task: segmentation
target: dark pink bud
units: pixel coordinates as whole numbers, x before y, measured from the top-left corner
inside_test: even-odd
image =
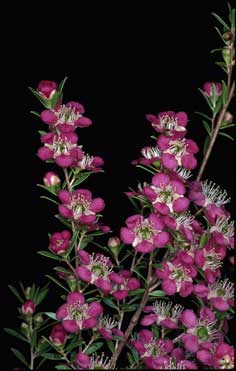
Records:
[[[67,338],[67,334],[64,328],[61,324],[56,324],[52,329],[50,336],[50,340],[56,345],[62,345],[66,343]]]
[[[35,303],[31,300],[27,300],[22,306],[21,309],[23,314],[26,315],[32,315],[35,311],[36,307]]]
[[[49,187],[54,186],[60,184],[60,178],[53,172],[47,172],[44,177],[43,180],[45,186]]]
[[[39,82],[37,89],[40,94],[46,99],[51,99],[55,92],[56,92],[57,86],[56,82],[53,81],[43,80]]]

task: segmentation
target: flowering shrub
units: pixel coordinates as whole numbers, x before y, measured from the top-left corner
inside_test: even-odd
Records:
[[[221,48],[223,59],[220,65],[227,75],[227,82],[206,82],[201,91],[209,106],[211,117],[200,112],[207,135],[203,151],[204,157],[195,180],[192,171],[198,166],[196,155],[199,150],[197,143],[187,136],[189,121],[187,113],[169,111],[145,115],[155,132],[154,145],[141,149],[142,157],[133,161],[134,165],[145,170],[149,177],[145,183],[126,193],[135,208],[135,213],[127,218],[118,236],[110,237],[107,242],[97,242],[96,238],[110,232],[110,228],[102,224],[101,219],[105,204],[104,200],[81,184],[94,173],[102,172],[103,161],[101,157],[89,155],[82,148],[76,131],[92,125],[90,118],[86,117],[83,105],[73,101],[63,104],[62,95],[65,79],[60,84],[50,81],[40,81],[37,90],[30,89],[45,108],[41,113],[33,112],[44,124],[45,131],[40,131],[42,145],[38,151],[38,158],[58,168],[56,173],[50,169],[45,175],[41,187],[48,194],[47,199],[52,202],[58,220],[63,226],[49,235],[48,249],[37,253],[56,262],[55,276],[47,275],[48,279],[63,289],[59,307],[49,312],[38,312],[38,307],[49,292],[48,284],[42,288],[21,286],[21,292],[9,286],[21,303],[20,314],[21,326],[19,330],[5,329],[8,333],[29,344],[30,358],[17,349],[11,349],[16,356],[30,371],[52,361],[56,370],[97,369],[116,369],[124,366],[128,369],[207,369],[233,369],[234,352],[227,336],[229,325],[234,309],[234,285],[223,273],[222,264],[234,247],[234,226],[226,206],[230,199],[225,191],[211,181],[201,179],[218,134],[227,135],[224,131],[233,124],[227,119],[232,115],[227,111],[234,93],[232,74],[234,62],[234,11],[229,7],[229,25],[217,15],[215,16],[222,27],[222,39],[225,45]]]

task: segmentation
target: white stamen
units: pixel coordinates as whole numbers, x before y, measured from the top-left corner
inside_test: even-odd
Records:
[[[158,148],[159,147],[144,147],[141,151],[142,155],[147,159],[160,158],[161,152]]]
[[[179,176],[180,177],[185,180],[186,180],[192,176],[192,175],[191,171],[180,166],[178,166],[175,170]]]
[[[93,369],[91,370],[98,369],[110,369],[111,361],[109,358],[110,357],[105,357],[104,353],[102,353],[101,356],[94,355],[90,358],[92,358],[91,363],[89,369]]]
[[[228,195],[226,190],[222,191],[219,186],[217,186],[214,182],[206,180],[201,182],[202,188],[203,193],[206,199],[205,201],[205,205],[203,206],[207,206],[209,204],[215,204],[218,206],[225,204],[229,202],[230,202],[230,198],[228,198]]]

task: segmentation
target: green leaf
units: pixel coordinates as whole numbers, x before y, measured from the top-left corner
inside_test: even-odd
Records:
[[[234,138],[231,136],[225,133],[220,131],[219,134],[220,135],[225,137],[233,141],[234,141]]]
[[[44,300],[47,295],[49,291],[47,288],[42,290],[41,290],[37,296],[35,300],[35,304],[38,305]]]
[[[103,342],[98,342],[93,344],[86,350],[86,354],[89,355],[94,353],[98,350],[103,346]]]
[[[65,77],[59,84],[57,90],[59,93],[60,95],[62,93],[66,80],[67,82],[68,77]]]
[[[212,13],[213,16],[217,19],[219,23],[223,25],[226,30],[230,29],[230,28],[222,18],[215,13]]]
[[[51,258],[52,259],[61,261],[62,259],[62,257],[51,253],[47,251],[39,251],[37,252],[40,256],[41,255],[45,257]]]
[[[72,229],[71,223],[69,223],[66,219],[62,218],[59,214],[56,214],[55,217],[56,218],[64,225],[68,228],[71,229]]]
[[[219,29],[217,28],[219,27],[214,27],[220,37],[224,44],[226,44],[226,42],[223,37]]]
[[[29,366],[25,357],[20,351],[14,348],[11,348],[11,350],[14,354],[16,357],[17,358],[24,364],[28,367],[29,367]]]
[[[146,171],[147,172],[151,173],[153,175],[157,174],[156,173],[156,172],[145,166],[138,164],[135,166],[138,168],[140,168]]]
[[[29,89],[33,94],[40,102],[45,108],[48,108],[48,103],[37,91],[30,87],[29,88]]]
[[[128,304],[123,304],[121,307],[124,312],[130,312],[134,311],[138,308],[139,304],[130,304],[132,305]]]
[[[114,309],[117,309],[117,307],[113,302],[111,299],[107,298],[103,298],[102,301],[108,306]]]
[[[38,117],[40,117],[40,114],[38,112],[31,110],[30,113]]]
[[[54,367],[58,370],[71,370],[71,368],[66,365],[62,365],[61,363],[61,365],[57,365]]]
[[[45,199],[57,205],[59,205],[59,202],[56,201],[48,197],[44,196],[40,196],[41,199]]]
[[[56,315],[56,313],[52,312],[45,312],[45,316],[46,315],[50,318],[54,320],[57,320]]]
[[[63,360],[63,357],[60,355],[52,353],[41,353],[41,356],[46,359],[53,360]]]
[[[224,80],[222,80],[222,99],[223,105],[225,105],[228,97],[228,93],[227,86]]]
[[[213,107],[211,102],[209,98],[202,89],[199,88],[198,90],[200,91],[206,101],[208,105],[211,110],[212,111],[213,111]]]
[[[46,277],[48,277],[50,279],[56,284],[60,287],[62,288],[69,293],[71,292],[56,279],[53,277],[49,275],[46,275]]]
[[[149,295],[150,296],[158,297],[162,297],[166,295],[166,293],[162,290],[154,290],[156,291],[152,291]]]
[[[221,52],[222,50],[222,48],[218,48],[211,50],[210,54],[211,53],[212,54],[216,52]]]
[[[9,285],[8,286],[9,288],[18,299],[21,303],[24,303],[24,301],[18,292],[13,286]]]
[[[53,269],[56,271],[61,272],[67,274],[71,274],[71,271],[62,267],[54,267]]]
[[[79,174],[79,175],[75,181],[72,186],[73,186],[73,188],[77,186],[87,179],[92,173],[93,172],[87,172],[89,173],[85,173]]]
[[[66,348],[66,352],[68,353],[69,352],[75,348],[79,347],[80,345],[85,344],[85,341],[81,340],[79,341],[74,341],[69,344]]]
[[[112,340],[107,340],[107,343],[108,347],[112,354],[114,353],[115,349],[115,348],[114,344]]]
[[[222,102],[223,104],[221,97],[219,97],[216,104],[214,111],[215,117],[217,115],[220,110],[222,106]]]
[[[56,191],[55,187],[47,187],[43,185],[39,184],[36,185],[41,188],[54,195],[55,196],[57,196],[57,189]]]
[[[36,290],[36,286],[34,282],[33,284],[30,291],[29,295],[29,299],[32,300],[33,300]]]
[[[28,342],[27,338],[22,335],[16,331],[12,329],[8,328],[4,328],[4,331],[10,335],[18,338],[23,341],[27,342],[28,344]]]
[[[210,139],[210,138],[208,135],[205,139],[204,145],[203,148],[203,154],[205,155],[209,145]]]
[[[208,241],[209,239],[209,235],[207,233],[203,233],[205,234],[202,234],[199,242],[199,247],[202,248],[203,248]]]
[[[78,231],[75,231],[72,237],[71,242],[69,247],[66,251],[65,257],[67,258],[70,254],[73,249],[78,237],[80,233],[80,230],[76,230]]]
[[[202,120],[204,121],[202,121],[205,128],[209,136],[211,136],[211,129],[209,125],[206,121]]]
[[[216,65],[220,66],[225,73],[227,73],[227,68],[225,62],[215,62]]]
[[[128,296],[135,296],[141,294],[143,294],[145,290],[146,289],[139,288],[141,289],[137,289],[135,290],[129,291]]]
[[[153,324],[151,328],[152,328],[152,332],[154,333],[155,337],[159,338],[160,337],[159,330],[158,326],[155,324]]]
[[[210,121],[211,121],[211,117],[210,117],[207,115],[201,112],[196,111],[195,114],[197,114]]]

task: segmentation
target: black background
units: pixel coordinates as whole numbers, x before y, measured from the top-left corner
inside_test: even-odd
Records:
[[[39,250],[47,249],[48,242],[47,233],[62,229],[53,219],[54,209],[44,200],[39,199],[41,192],[35,184],[42,182],[43,174],[52,168],[35,157],[40,142],[37,130],[44,129],[45,125],[29,113],[30,109],[41,110],[40,105],[28,90],[28,85],[36,88],[39,81],[45,79],[59,81],[68,76],[64,91],[65,101],[75,100],[85,105],[87,116],[93,119],[94,125],[79,131],[80,142],[88,152],[102,156],[105,161],[104,174],[93,175],[87,183],[95,195],[103,197],[107,205],[104,214],[104,220],[117,234],[126,217],[134,212],[123,192],[144,178],[142,170],[138,170],[130,164],[132,159],[138,158],[142,147],[153,143],[149,137],[153,132],[144,117],[145,113],[157,113],[164,110],[186,111],[190,117],[189,134],[201,147],[205,133],[195,111],[208,111],[204,101],[197,90],[206,81],[220,81],[225,75],[213,64],[217,55],[211,56],[209,52],[220,45],[220,41],[214,29],[216,23],[210,13],[214,11],[224,17],[227,13],[226,1],[194,1],[158,2],[144,2],[128,7],[117,2],[111,5],[87,3],[87,10],[82,2],[77,2],[78,7],[66,4],[51,11],[42,3],[39,10],[34,3],[34,9],[14,9],[14,13],[21,11],[24,16],[11,20],[3,48],[2,90],[5,99],[2,108],[1,158],[2,176],[2,216],[5,222],[2,234],[2,288],[1,301],[4,312],[2,318],[4,327],[14,327],[17,323],[17,303],[6,287],[8,283],[15,285],[20,280],[26,285],[45,282],[44,275],[50,272],[52,264],[35,253]],[[222,136],[217,142],[203,178],[211,179],[233,194],[233,143]],[[3,345],[5,358],[4,363],[8,369],[17,365],[10,352],[10,346],[17,346],[16,341],[5,334]],[[58,307],[57,291],[53,290],[51,296],[41,308],[53,311]]]

